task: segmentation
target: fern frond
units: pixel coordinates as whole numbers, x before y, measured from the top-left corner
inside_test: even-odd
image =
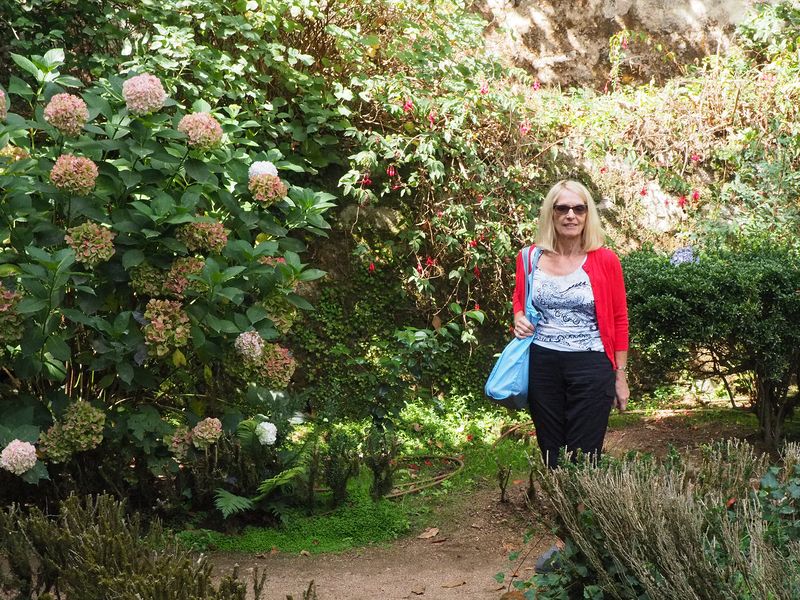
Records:
[[[253,509],[255,504],[252,499],[233,494],[222,488],[215,489],[215,507],[221,511],[225,519],[231,515]]]

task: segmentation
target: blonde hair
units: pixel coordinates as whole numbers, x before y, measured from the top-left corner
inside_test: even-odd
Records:
[[[587,213],[581,237],[582,251],[587,252],[595,250],[603,246],[605,242],[605,233],[602,227],[596,205],[589,190],[582,184],[573,180],[561,180],[550,189],[545,198],[540,209],[538,227],[535,243],[537,247],[556,253],[557,238],[553,216],[553,207],[563,190],[571,191],[580,197],[587,206]]]

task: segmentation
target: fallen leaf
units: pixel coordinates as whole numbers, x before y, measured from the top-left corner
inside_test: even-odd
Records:
[[[432,319],[432,324],[435,330],[437,330],[441,329],[442,325],[442,321],[440,317],[437,316],[439,315],[434,315]]]
[[[417,536],[419,540],[420,539],[427,539],[435,537],[439,532],[439,528],[427,528],[424,532]]]
[[[448,538],[441,538],[430,541],[433,544],[439,544],[444,542],[447,541]]]
[[[500,600],[525,600],[525,596],[522,592],[514,590],[516,591],[511,591],[507,592],[500,597]]]
[[[300,553],[301,556],[306,556],[306,557],[310,556],[310,553],[306,550],[301,550]]]
[[[477,529],[482,529],[482,526],[474,523],[475,524],[471,524],[471,527]]]
[[[466,584],[466,581],[462,580],[457,580],[442,585],[441,587],[446,588],[454,588],[459,587]]]
[[[516,479],[512,481],[513,486],[514,485],[519,485],[523,483],[523,480],[521,479]]]
[[[273,546],[270,551],[271,556],[272,555],[275,555],[279,553],[280,551],[277,546]]]
[[[411,589],[411,593],[415,595],[422,595],[424,594],[426,589],[425,586],[418,586],[420,587],[413,588]]]

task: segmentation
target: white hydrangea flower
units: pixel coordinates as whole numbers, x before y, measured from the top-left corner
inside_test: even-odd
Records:
[[[256,161],[250,166],[248,174],[250,179],[256,176],[266,174],[277,177],[278,173],[277,169],[273,163],[268,161]]]
[[[17,475],[22,475],[34,467],[37,461],[36,451],[33,444],[15,439],[4,448],[0,454],[0,467]]]
[[[255,431],[261,445],[274,445],[277,438],[277,427],[272,422],[265,421],[258,424]]]

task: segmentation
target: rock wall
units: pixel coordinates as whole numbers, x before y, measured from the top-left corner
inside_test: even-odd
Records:
[[[623,78],[643,80],[660,79],[675,73],[681,65],[727,47],[736,24],[744,18],[753,0],[674,0],[667,2],[656,0],[484,0],[480,11],[492,22],[487,34],[487,46],[508,61],[528,70],[544,83],[578,84],[602,87],[609,74],[609,37],[625,29],[635,33],[629,41],[621,71]]]

